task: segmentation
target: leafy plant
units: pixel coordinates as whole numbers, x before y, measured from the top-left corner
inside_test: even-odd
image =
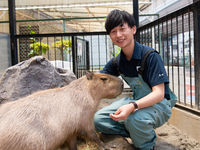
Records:
[[[67,53],[70,53],[71,52],[72,42],[71,40],[61,40],[54,42],[52,45],[52,47],[58,48],[60,50],[66,50]]]
[[[36,55],[47,54],[45,53],[49,50],[50,46],[47,44],[40,42],[36,42],[32,44],[30,44],[30,48],[32,48],[32,49],[28,54],[29,57],[38,56]]]
[[[27,25],[26,29],[27,28],[29,30],[30,30],[29,34],[36,34],[36,32],[31,30],[31,25]]]

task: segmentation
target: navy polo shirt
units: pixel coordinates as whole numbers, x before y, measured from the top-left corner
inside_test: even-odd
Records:
[[[141,44],[136,41],[135,42],[134,52],[131,59],[132,60],[127,60],[122,50],[119,55],[117,57],[117,65],[114,65],[113,60],[113,59],[110,60],[100,72],[110,74],[115,76],[119,76],[121,74],[120,73],[128,77],[138,77],[138,69],[141,65],[142,59],[144,56],[145,52],[152,49],[152,48],[149,47]],[[163,83],[165,83],[165,98],[169,99],[168,85],[169,81],[163,62],[160,55],[158,53],[154,52],[152,53],[150,53],[146,60],[146,61],[143,74],[143,80],[151,87]]]

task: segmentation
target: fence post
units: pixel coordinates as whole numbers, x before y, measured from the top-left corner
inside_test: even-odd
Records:
[[[17,47],[17,41],[15,37],[16,33],[16,17],[15,4],[15,0],[8,0],[9,14],[9,24],[10,36],[10,40],[11,56],[11,61],[12,65],[14,65],[18,63]]]
[[[89,48],[89,43],[90,42],[86,41],[86,70],[90,70],[90,61]]]
[[[138,5],[139,7],[138,0],[133,0],[133,15],[136,22],[136,24],[137,30],[139,27],[139,10]],[[139,36],[139,32],[140,31],[136,32],[135,37],[135,38],[139,43],[140,41]]]
[[[76,44],[77,40],[75,36],[72,36],[72,52],[73,66],[73,71],[76,76],[78,75],[77,72],[77,56],[76,58],[77,54],[76,56],[77,52]]]
[[[200,39],[200,1],[199,1],[194,0],[194,4],[195,2],[196,1],[196,4],[194,6],[194,12],[193,10],[194,16],[193,14],[194,18],[194,59],[195,65],[194,63],[195,71],[195,103],[198,109],[200,109],[200,58],[199,60],[200,56],[200,41],[199,43]]]

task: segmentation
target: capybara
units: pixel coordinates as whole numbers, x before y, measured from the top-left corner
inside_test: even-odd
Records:
[[[98,142],[99,140],[96,134],[93,122],[94,113],[96,112],[100,99],[107,98],[113,98],[117,96],[122,92],[123,86],[122,80],[116,77],[107,74],[87,72],[85,76],[73,81],[68,85],[61,88],[50,89],[34,93],[26,97],[0,105],[0,150],[54,150],[58,148],[64,143],[68,145],[70,150],[77,150],[76,137],[83,134],[87,136],[90,139]]]

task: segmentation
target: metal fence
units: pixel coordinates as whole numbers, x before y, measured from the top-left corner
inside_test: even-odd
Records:
[[[140,28],[139,29],[139,39],[141,43],[148,45],[159,51],[163,59],[170,81],[170,85],[171,89],[175,92],[178,97],[179,104],[184,104],[178,106],[182,107],[183,105],[186,110],[188,105],[191,108],[195,108],[192,110],[199,110],[200,106],[199,96],[198,92],[199,84],[196,79],[197,79],[199,75],[199,71],[197,68],[199,64],[196,56],[195,56],[198,50],[195,42],[200,40],[194,35],[199,33],[199,29],[193,26],[197,23],[196,12],[199,8],[199,2],[198,2],[177,11],[148,24]],[[198,111],[196,113],[200,114]]]
[[[82,76],[85,70],[98,71],[102,69],[104,65],[108,62],[108,60],[115,56],[119,50],[117,46],[113,45],[108,35],[104,32],[89,32],[87,33],[68,33],[48,34],[16,35],[18,48],[18,60],[23,61],[34,55],[31,55],[33,50],[38,51],[40,55],[43,55],[51,61],[51,63],[57,67],[60,67],[72,70],[76,75],[78,77]],[[48,45],[48,49],[46,53],[42,53],[42,49],[45,48],[45,43],[47,47]]]
[[[195,12],[198,12],[199,1],[198,2],[159,19],[138,29],[139,39],[140,43],[151,46],[159,52],[163,59],[170,81],[170,88],[175,92],[178,97],[178,103],[177,107],[181,107],[199,115],[200,104],[198,91],[199,91],[199,71],[197,68],[200,66],[196,54],[198,54],[198,46],[196,46],[194,41],[198,40],[195,35],[199,30],[194,27],[197,21]],[[32,50],[36,49],[34,43],[43,43],[48,45],[49,49],[46,54],[42,54],[46,57],[56,66],[73,70],[75,74],[79,77],[83,75],[85,70],[97,71],[102,69],[103,67],[110,59],[118,54],[119,48],[113,44],[108,35],[104,32],[94,32],[90,33],[72,33],[50,34],[17,35],[15,36],[18,44],[18,59],[20,60],[22,54],[28,56]],[[42,51],[42,45],[38,48]]]

